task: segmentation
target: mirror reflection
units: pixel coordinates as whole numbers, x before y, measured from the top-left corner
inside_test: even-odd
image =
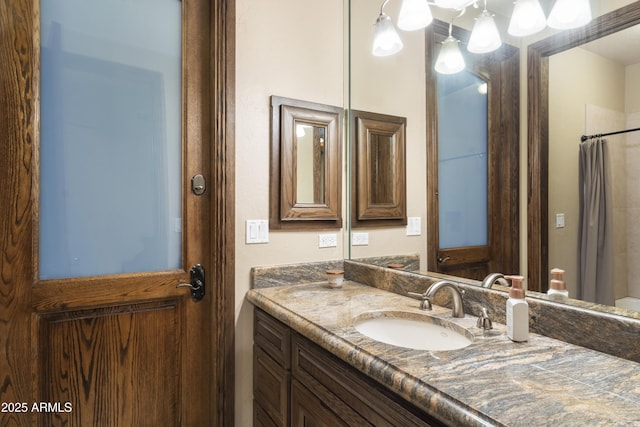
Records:
[[[548,105],[548,118],[529,117],[533,127],[548,128],[548,150],[544,150],[544,134],[533,140],[534,155],[540,157],[541,163],[533,168],[533,173],[548,175],[548,188],[533,189],[541,195],[539,204],[530,209],[530,223],[547,231],[539,238],[535,236],[530,246],[540,245],[543,254],[548,247],[548,260],[541,256],[540,264],[533,263],[530,271],[545,281],[549,268],[560,267],[566,270],[566,282],[570,297],[627,309],[640,310],[640,285],[635,267],[639,254],[640,231],[633,220],[637,199],[639,181],[634,175],[639,159],[637,148],[640,144],[640,133],[634,132],[611,135],[605,134],[637,128],[640,124],[637,95],[640,84],[640,56],[637,49],[628,48],[640,44],[640,31],[635,16],[640,6],[631,3],[608,26],[593,31],[605,32],[630,27],[591,41],[588,33],[580,38],[586,42],[574,48],[575,43],[563,39],[548,55],[548,68],[536,67],[534,74],[548,73],[547,100],[533,98],[541,105]],[[605,135],[603,147],[607,150],[606,173],[598,185],[589,190],[589,173],[583,169],[581,181],[579,166],[600,142],[598,137],[581,143],[580,135]],[[601,202],[597,204],[602,211],[597,213],[589,199],[592,194],[601,194]],[[597,191],[604,183],[610,190],[605,192]],[[543,50],[536,46],[537,53],[547,49],[541,41]],[[598,221],[596,214],[607,221]],[[549,222],[543,226],[544,218]]]
[[[577,234],[568,235],[568,231],[578,223],[574,208],[555,205],[555,200],[568,204],[570,197],[552,191],[571,180],[573,187],[571,199],[577,199],[577,154],[580,135],[620,129],[617,125],[612,129],[600,126],[595,129],[584,123],[585,103],[627,114],[640,111],[629,103],[639,99],[637,86],[618,89],[627,95],[622,107],[587,99],[577,113],[583,121],[570,136],[552,136],[555,128],[566,131],[571,121],[560,113],[572,107],[564,107],[549,98],[549,103],[535,106],[557,120],[557,124],[546,123],[544,129],[539,122],[531,123],[531,100],[521,116],[514,119],[521,132],[520,185],[522,189],[519,201],[521,207],[519,247],[517,241],[513,249],[520,254],[521,273],[529,273],[529,288],[542,291],[529,294],[545,299],[552,266],[566,270],[565,279],[572,299],[577,296]],[[428,173],[427,162],[429,155],[423,147],[432,130],[424,121],[432,113],[426,105],[429,95],[424,81],[425,69],[430,65],[424,63],[424,32],[417,33],[400,32],[404,48],[392,58],[372,58],[370,16],[377,14],[376,5],[368,5],[363,1],[355,0],[350,3],[352,12],[350,55],[351,65],[351,108],[370,109],[406,116],[412,125],[407,130],[407,216],[420,218],[424,230],[433,216],[426,207],[424,184]],[[388,229],[383,236],[377,236],[372,229],[368,246],[351,247],[350,257],[358,259],[406,254],[420,254],[420,271],[428,271],[426,258],[434,253],[426,246],[435,234],[429,232],[418,237],[406,235],[404,227],[393,234]],[[640,277],[634,269],[639,255],[632,251],[640,245],[633,243],[633,204],[626,206],[626,227],[623,232],[627,241],[617,241],[618,251],[614,262],[617,276],[614,280],[617,288],[625,288],[629,296],[636,291],[629,278]],[[587,98],[595,91],[606,91],[605,87],[619,84],[638,72],[638,61],[624,65],[622,74],[604,75],[607,85],[592,82],[572,91]],[[538,41],[558,32],[547,30],[544,34],[529,38],[520,43],[508,40],[521,48],[520,80],[517,84],[521,94],[526,94],[528,86],[527,49]],[[627,202],[637,199],[639,179],[629,173],[639,161],[632,163],[634,147],[640,145],[627,139],[624,157],[627,170],[625,180]],[[531,138],[549,132],[549,149],[559,148],[560,154],[549,154],[548,168],[536,169],[536,157],[548,155],[529,148]],[[581,32],[566,32],[573,41],[572,49],[586,51],[591,47],[575,41],[577,33],[592,40],[601,39],[616,31],[602,24],[591,26]],[[615,2],[591,1],[595,18],[622,6],[640,8],[639,2],[621,0]],[[550,71],[549,89],[553,94],[555,86],[566,87],[567,78],[576,84],[589,67],[583,65],[572,69],[566,68],[565,82],[554,82]],[[527,200],[539,190],[537,186],[549,191],[549,206],[538,207]],[[640,45],[639,38],[613,43],[614,47],[624,51],[640,51],[628,47]],[[397,16],[399,7],[390,2],[384,10],[391,16]],[[595,309],[637,316],[632,313],[597,305]],[[546,55],[553,62],[560,51],[550,48]],[[556,138],[571,142],[567,148],[556,147]],[[544,251],[531,242],[535,238],[545,242]],[[563,214],[557,221],[564,219],[564,227],[556,228],[556,213]],[[455,23],[469,29],[473,23]],[[612,125],[617,122],[605,117],[604,122]],[[497,10],[496,21],[505,23]],[[549,13],[549,5],[543,2],[544,12]],[[571,158],[561,151],[572,149]],[[435,16],[448,22],[451,16]],[[639,16],[628,11],[619,15]],[[571,179],[559,173],[573,173]],[[640,137],[640,133],[636,133],[626,138]],[[614,51],[610,44],[604,51]],[[554,113],[551,109],[554,103],[558,106]],[[630,122],[622,127],[635,126]],[[539,213],[531,214],[532,207]],[[531,189],[526,190],[528,180]]]
[[[296,126],[295,148],[296,152],[296,204],[323,204],[325,200],[324,194],[325,192],[325,153],[326,127],[320,126],[314,126],[314,124],[297,121]]]

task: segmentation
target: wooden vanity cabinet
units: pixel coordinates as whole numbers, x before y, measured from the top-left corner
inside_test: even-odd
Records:
[[[293,426],[298,427],[329,426],[439,426],[444,425],[408,402],[389,391],[373,380],[304,337],[298,334],[260,309],[256,308],[254,324],[254,426]]]

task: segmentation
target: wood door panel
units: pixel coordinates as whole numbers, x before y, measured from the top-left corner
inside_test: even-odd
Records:
[[[85,278],[75,278],[46,281],[38,283],[33,287],[33,309],[38,312],[44,312],[63,309],[67,310],[92,306],[116,305],[125,300],[130,303],[143,300],[156,299],[154,300],[177,298],[184,297],[186,289],[177,289],[176,285],[180,282],[176,278],[177,274],[181,276],[183,282],[189,282],[189,273],[181,270],[109,276],[100,276]]]
[[[179,378],[181,327],[181,303],[174,301],[78,311],[39,317],[38,340],[40,349],[38,354],[40,402],[59,403],[59,411],[44,413],[38,418],[40,426],[113,426],[117,425],[146,426],[175,426],[180,424],[178,407],[180,388]]]

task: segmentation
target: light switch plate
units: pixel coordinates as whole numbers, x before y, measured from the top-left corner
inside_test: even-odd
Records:
[[[337,235],[333,233],[329,234],[319,234],[319,248],[337,247]]]
[[[563,213],[557,213],[556,216],[556,228],[564,228],[565,226],[565,214]]]
[[[269,239],[268,220],[246,220],[246,244],[268,243]]]
[[[353,246],[365,246],[369,244],[369,236],[367,232],[355,232],[353,233],[352,234],[352,242],[351,242]]]
[[[421,233],[421,218],[419,217],[408,217],[407,222],[406,235],[409,236],[419,236]]]

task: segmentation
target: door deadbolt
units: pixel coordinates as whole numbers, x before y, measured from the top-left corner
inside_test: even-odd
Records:
[[[192,177],[191,182],[192,188],[192,192],[196,195],[201,195],[205,192],[206,188],[206,182],[204,176],[201,174],[197,174]]]

